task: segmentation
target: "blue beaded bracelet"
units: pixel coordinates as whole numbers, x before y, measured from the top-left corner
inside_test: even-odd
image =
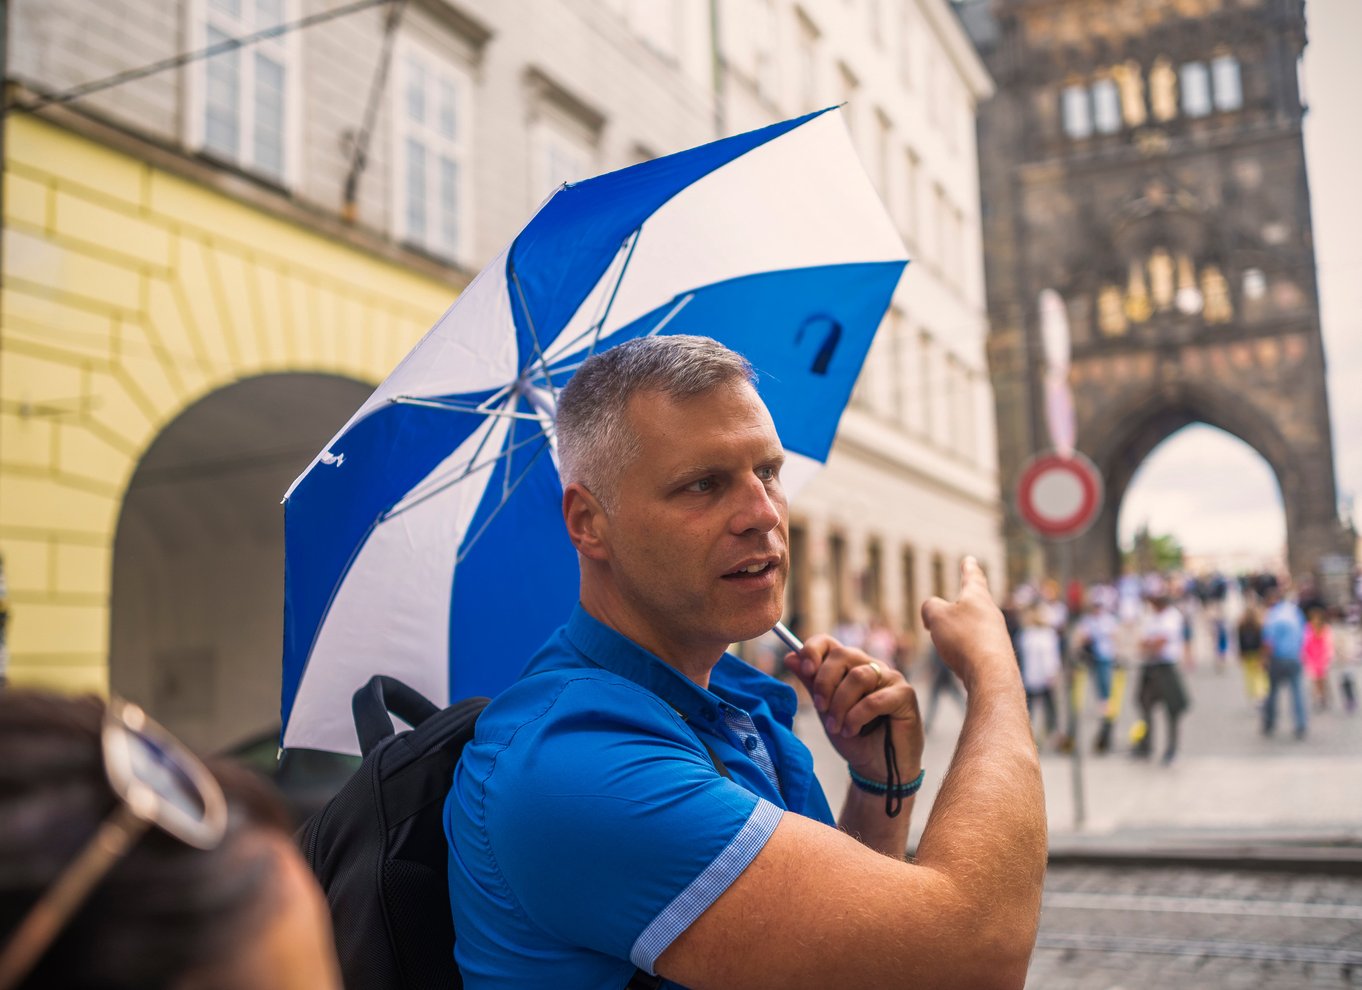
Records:
[[[913,796],[921,787],[925,778],[925,769],[921,770],[917,776],[911,781],[891,786],[885,783],[873,780],[857,773],[854,769],[848,767],[852,781],[858,788],[876,796],[882,796],[887,795],[894,798],[904,798]]]

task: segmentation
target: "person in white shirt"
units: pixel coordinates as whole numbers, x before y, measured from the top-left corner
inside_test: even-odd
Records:
[[[1155,707],[1161,705],[1166,710],[1168,738],[1162,759],[1165,765],[1172,763],[1177,753],[1179,719],[1189,706],[1189,700],[1178,670],[1178,662],[1183,654],[1185,642],[1185,619],[1164,590],[1160,590],[1149,596],[1150,610],[1145,619],[1141,634],[1142,667],[1138,693],[1138,699],[1146,731],[1134,751],[1134,756],[1146,758],[1152,754],[1154,736],[1153,713]]]
[[[1025,612],[1023,628],[1018,639],[1023,682],[1027,699],[1028,714],[1033,714],[1037,703],[1042,707],[1045,736],[1054,737],[1058,729],[1054,691],[1062,670],[1059,635],[1055,628],[1047,621],[1041,606],[1032,606]]]

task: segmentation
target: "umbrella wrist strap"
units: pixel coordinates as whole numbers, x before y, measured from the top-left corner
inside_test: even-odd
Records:
[[[925,770],[920,772],[911,782],[903,783],[898,765],[896,749],[887,717],[879,719],[884,741],[884,760],[887,772],[887,782],[877,781],[858,773],[854,768],[848,767],[852,782],[857,788],[873,795],[885,797],[885,814],[892,819],[901,813],[904,798],[913,796],[920,788],[925,777]]]

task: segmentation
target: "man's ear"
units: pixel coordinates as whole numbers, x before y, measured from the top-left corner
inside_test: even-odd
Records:
[[[582,485],[574,482],[568,485],[564,491],[562,506],[563,515],[569,538],[578,552],[587,559],[602,561],[609,558],[605,540],[608,529],[608,520],[604,509],[595,495]]]

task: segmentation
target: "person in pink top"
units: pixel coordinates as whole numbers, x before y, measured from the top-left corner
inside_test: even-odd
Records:
[[[1313,686],[1316,710],[1322,711],[1328,708],[1328,693],[1327,674],[1333,659],[1334,647],[1332,632],[1325,610],[1317,607],[1310,610],[1308,622],[1302,646],[1302,661],[1305,672]]]

